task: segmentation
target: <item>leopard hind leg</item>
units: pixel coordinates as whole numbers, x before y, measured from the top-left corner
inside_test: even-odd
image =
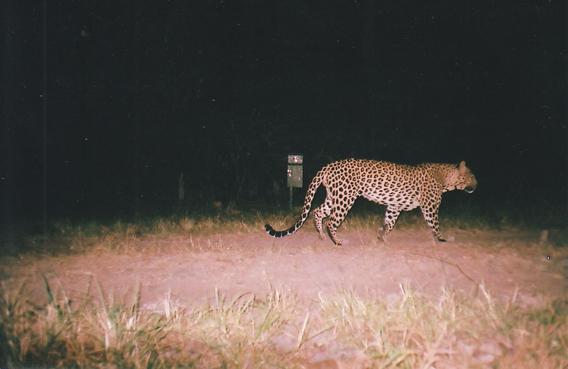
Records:
[[[323,219],[328,217],[331,213],[331,209],[329,205],[330,201],[329,203],[326,198],[326,201],[314,211],[314,218],[316,230],[318,231],[318,235],[320,239],[324,240],[326,238],[325,233],[323,227]]]
[[[346,217],[349,211],[352,207],[357,196],[352,197],[347,197],[341,198],[337,200],[333,200],[334,206],[327,222],[327,226],[330,237],[335,244],[339,246],[344,242],[337,236],[337,229],[341,224]]]

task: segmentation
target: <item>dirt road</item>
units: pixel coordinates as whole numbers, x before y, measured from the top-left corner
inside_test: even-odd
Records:
[[[227,298],[249,292],[262,297],[272,289],[292,290],[302,299],[317,299],[318,294],[329,294],[341,290],[351,290],[378,298],[397,299],[401,284],[409,284],[415,291],[435,297],[440,294],[444,286],[457,289],[468,296],[476,294],[480,283],[498,299],[514,299],[517,304],[537,304],[547,298],[568,298],[568,251],[541,240],[541,232],[495,231],[471,232],[456,230],[448,230],[457,240],[451,243],[435,243],[427,230],[395,230],[390,236],[388,244],[379,243],[371,231],[340,231],[346,243],[338,248],[328,240],[320,241],[313,229],[306,227],[296,234],[282,239],[273,239],[260,231],[248,234],[225,234],[144,239],[143,243],[148,248],[135,254],[112,254],[108,252],[34,260],[12,259],[0,268],[0,278],[7,288],[17,288],[25,279],[30,300],[45,304],[46,295],[41,274],[46,276],[53,291],[60,295],[64,292],[74,306],[90,298],[98,299],[100,295],[97,283],[101,286],[105,296],[113,295],[129,304],[138,284],[141,292],[141,306],[154,310],[162,309],[164,296],[170,291],[172,299],[186,306],[214,301],[216,289]]]

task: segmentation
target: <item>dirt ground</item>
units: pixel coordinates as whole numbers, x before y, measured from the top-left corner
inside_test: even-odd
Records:
[[[341,290],[353,290],[362,295],[390,300],[399,297],[401,284],[410,284],[416,291],[434,298],[440,294],[444,286],[458,289],[465,295],[475,295],[481,282],[496,299],[513,300],[518,304],[538,304],[549,298],[568,298],[568,250],[551,244],[553,231],[545,241],[543,232],[447,230],[457,241],[449,243],[435,242],[427,230],[395,230],[389,236],[389,244],[377,242],[373,231],[340,230],[340,235],[345,241],[343,246],[337,247],[329,240],[318,240],[315,230],[305,227],[295,234],[281,239],[273,239],[260,231],[247,234],[226,234],[144,239],[147,250],[136,254],[113,254],[105,252],[76,256],[51,257],[39,260],[14,259],[0,267],[0,280],[10,289],[17,288],[25,280],[29,300],[41,304],[47,301],[42,275],[46,276],[53,292],[61,297],[63,292],[72,302],[72,307],[80,305],[87,299],[99,299],[99,283],[107,299],[112,293],[115,300],[130,303],[138,284],[141,292],[140,301],[142,307],[158,311],[162,310],[165,295],[171,292],[171,299],[187,307],[215,301],[216,289],[228,299],[250,291],[262,299],[271,289],[291,290],[304,300],[317,299],[319,294],[331,294]]]

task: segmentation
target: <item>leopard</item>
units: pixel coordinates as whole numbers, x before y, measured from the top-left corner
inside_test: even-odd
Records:
[[[265,230],[270,236],[278,238],[288,236],[299,230],[307,220],[316,191],[323,184],[326,190],[326,197],[323,204],[314,210],[315,227],[321,240],[326,240],[324,226],[333,243],[338,246],[344,242],[337,236],[337,230],[353,206],[356,199],[361,197],[387,207],[383,224],[378,230],[377,237],[380,241],[387,242],[387,236],[395,225],[400,213],[420,207],[422,214],[434,237],[441,242],[456,240],[453,236],[447,236],[440,232],[439,218],[438,214],[443,192],[462,190],[471,194],[478,185],[476,178],[464,161],[458,164],[423,163],[415,166],[398,164],[389,162],[353,158],[334,162],[323,167],[311,181],[306,194],[300,218],[294,225],[284,231],[277,231],[269,224],[265,224]]]

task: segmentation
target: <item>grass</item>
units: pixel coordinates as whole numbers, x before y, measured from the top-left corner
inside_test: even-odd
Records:
[[[12,236],[0,238],[3,242],[0,252],[6,256],[13,256],[31,254],[79,254],[91,251],[106,251],[128,253],[147,249],[147,240],[170,237],[221,234],[245,234],[263,231],[265,223],[270,223],[276,228],[284,229],[295,223],[301,212],[301,207],[296,207],[291,211],[285,207],[255,205],[239,206],[233,203],[223,204],[214,202],[211,206],[181,211],[167,217],[154,217],[100,221],[73,221],[69,219],[56,219],[49,223],[47,234],[41,234],[42,226],[38,224],[26,224],[11,232]],[[454,228],[478,230],[498,229],[555,228],[566,228],[557,225],[562,216],[549,216],[544,224],[538,224],[531,220],[520,217],[518,212],[491,211],[486,214],[478,208],[465,208],[461,205],[455,204],[448,209],[441,209],[441,221],[442,229]],[[385,208],[361,199],[356,203],[351,213],[347,216],[340,229],[375,230],[381,225]],[[417,228],[427,230],[427,226],[419,209],[401,213],[394,230]],[[307,226],[311,227],[312,218],[309,218]]]
[[[399,295],[382,298],[358,295],[351,291],[338,291],[334,296],[314,296],[312,302],[300,301],[292,291],[274,290],[264,297],[245,294],[228,301],[217,291],[214,303],[188,309],[176,303],[168,293],[157,310],[140,308],[138,292],[128,304],[104,294],[100,288],[97,296],[85,296],[83,305],[72,307],[60,285],[51,287],[44,277],[46,304],[38,306],[27,300],[28,292],[25,284],[16,289],[0,288],[0,367],[27,368],[31,367],[180,368],[323,368],[331,367],[416,368],[444,368],[509,367],[560,368],[568,366],[568,301],[554,300],[538,306],[521,306],[514,301],[497,301],[481,284],[477,297],[464,296],[450,287],[437,300],[424,296],[401,284]],[[158,247],[148,248],[149,241],[167,238],[178,238],[207,237],[221,233],[239,234],[261,232],[266,221],[281,229],[293,224],[300,213],[300,209],[272,211],[241,210],[230,204],[200,212],[130,221],[90,222],[54,221],[45,240],[36,233],[26,233],[13,253],[20,256],[43,257],[46,253],[55,255],[100,252],[115,254],[159,251]],[[474,212],[455,216],[449,212],[441,217],[444,228],[487,229],[518,226],[504,217],[484,217]],[[347,229],[375,230],[382,220],[382,208],[363,205],[348,216],[343,226]],[[427,226],[417,211],[402,214],[396,227],[401,229]],[[193,247],[198,251],[219,251],[223,246],[210,244]],[[555,246],[565,247],[567,241],[563,238]]]
[[[217,292],[215,303],[187,310],[173,302],[170,295],[164,296],[161,310],[155,312],[141,309],[137,293],[129,304],[117,303],[112,297],[105,297],[100,289],[98,303],[88,297],[83,300],[92,301],[72,310],[63,293],[53,293],[46,281],[45,290],[48,302],[43,306],[35,306],[26,301],[25,286],[16,291],[2,290],[0,301],[0,367],[23,368],[31,367],[180,368],[255,368],[352,367],[403,368],[470,368],[475,367],[560,368],[568,366],[568,302],[555,300],[541,307],[519,307],[512,301],[498,303],[482,285],[479,298],[465,297],[449,289],[436,301],[426,298],[402,284],[400,293],[390,301],[361,296],[349,291],[340,291],[330,297],[321,296],[310,304],[300,302],[292,292],[275,290],[262,297],[245,294],[228,301]]]

